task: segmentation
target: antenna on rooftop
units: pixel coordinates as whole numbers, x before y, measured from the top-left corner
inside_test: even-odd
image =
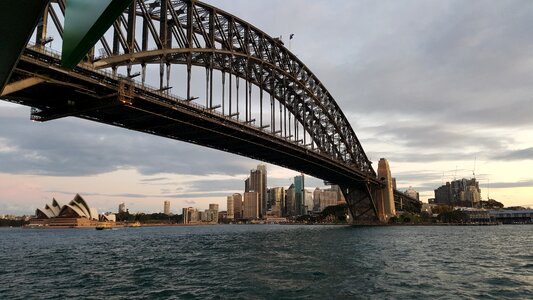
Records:
[[[475,173],[476,168],[477,156],[475,158],[473,172],[473,178],[475,179],[476,178]]]

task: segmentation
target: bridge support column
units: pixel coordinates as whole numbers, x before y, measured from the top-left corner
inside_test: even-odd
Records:
[[[378,212],[374,193],[367,182],[358,186],[351,187],[341,186],[341,188],[351,215],[353,224],[375,224],[381,221],[378,217]]]

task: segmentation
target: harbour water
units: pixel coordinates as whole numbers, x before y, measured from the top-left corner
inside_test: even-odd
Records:
[[[436,298],[447,299],[468,298],[491,299],[533,299],[533,225],[472,227],[418,226],[349,227],[345,226],[229,225],[215,226],[192,226],[125,228],[101,231],[90,229],[0,229],[0,299],[310,299],[423,299]]]

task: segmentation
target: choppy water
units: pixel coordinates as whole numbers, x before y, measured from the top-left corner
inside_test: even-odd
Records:
[[[225,226],[130,228],[102,231],[91,229],[0,229],[0,299],[281,299],[425,299],[434,298],[533,299],[533,226],[448,227],[372,227],[249,225],[229,225]]]

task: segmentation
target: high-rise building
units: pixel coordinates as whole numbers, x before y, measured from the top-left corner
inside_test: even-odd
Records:
[[[316,188],[313,192],[313,211],[319,211],[320,209],[320,192],[321,192],[320,188],[316,187]]]
[[[338,201],[338,195],[337,191],[329,189],[325,189],[327,190],[322,190],[319,195],[319,210],[320,212],[324,210],[326,208],[330,206],[334,206],[337,205]]]
[[[243,206],[242,195],[238,193],[235,193],[231,196],[233,196],[233,201],[234,209],[233,213],[235,221],[236,220],[241,219],[243,216]]]
[[[309,214],[313,209],[313,192],[304,189],[304,208],[305,214]]]
[[[233,220],[234,218],[234,200],[233,195],[229,195],[231,196],[227,196],[227,210],[226,218],[229,220]]]
[[[304,176],[302,173],[302,175],[294,177],[294,181],[295,207],[295,215],[303,215],[307,212],[305,212],[304,197],[304,187],[305,189],[304,180]]]
[[[479,187],[479,182],[474,178],[468,180],[463,178],[459,180],[455,180],[451,182],[446,182],[446,184],[440,187],[435,190],[435,203],[439,204],[458,205],[474,205],[480,202],[481,198],[481,191]]]
[[[164,201],[164,214],[169,215],[170,215],[170,201]]]
[[[244,201],[243,218],[248,219],[258,219],[260,210],[259,207],[259,194],[256,192],[245,192],[244,195]]]
[[[186,224],[192,224],[197,222],[200,220],[199,217],[197,209],[192,207],[187,207],[189,208],[183,208],[183,223]]]
[[[260,206],[259,211],[260,209],[260,216],[265,216],[268,209],[267,180],[267,171],[265,165],[258,165],[256,170],[250,170],[250,176],[245,182],[245,192],[257,192],[259,197]]]
[[[209,209],[205,211],[206,217],[206,221],[212,223],[218,223],[218,219],[219,205],[217,204],[209,204]]]
[[[280,216],[284,214],[285,208],[285,191],[283,187],[275,187],[270,189],[269,197],[269,201],[270,209],[273,211],[279,212]]]
[[[125,213],[126,211],[126,206],[124,202],[122,202],[121,204],[120,202],[118,209],[118,213]]]
[[[285,212],[284,216],[295,216],[296,214],[295,192],[295,189],[294,184],[291,184],[289,188],[285,191]]]

